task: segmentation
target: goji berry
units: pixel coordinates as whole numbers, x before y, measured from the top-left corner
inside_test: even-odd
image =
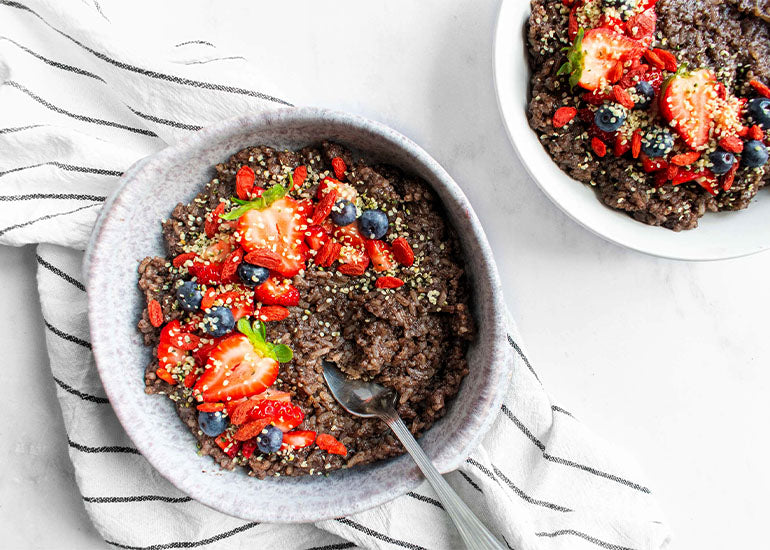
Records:
[[[719,146],[726,151],[734,153],[739,153],[743,151],[744,146],[743,142],[739,137],[735,136],[726,136],[719,140]]]
[[[213,211],[206,215],[206,220],[204,226],[205,233],[208,238],[212,238],[216,233],[221,222],[220,215],[224,213],[225,207],[225,202],[220,202]]]
[[[679,166],[686,166],[691,164],[697,161],[700,157],[700,152],[693,151],[691,152],[683,153],[675,155],[670,159],[670,163]]]
[[[674,54],[668,51],[661,49],[653,49],[656,56],[663,62],[665,70],[672,72],[677,72],[678,63],[676,58]]]
[[[382,276],[377,279],[375,283],[375,287],[383,289],[391,289],[398,288],[404,285],[404,281],[399,278],[390,276]]]
[[[312,218],[314,224],[321,224],[328,216],[331,212],[332,208],[336,202],[338,194],[337,189],[330,189],[329,192],[324,195],[315,207]]]
[[[414,252],[406,239],[402,237],[397,237],[392,244],[392,252],[396,261],[402,265],[409,267],[414,264]]]
[[[347,167],[344,161],[341,157],[336,157],[331,160],[332,166],[336,179],[341,180],[343,179],[347,170]]]
[[[244,259],[247,263],[267,268],[268,269],[277,269],[281,266],[282,262],[281,256],[276,252],[267,248],[257,248],[247,253]]]
[[[287,308],[280,306],[262,306],[256,313],[256,317],[263,322],[279,321],[288,317],[290,313]]]
[[[765,137],[765,134],[761,127],[757,125],[753,125],[749,130],[748,135],[751,139],[759,141],[763,141]]]
[[[247,200],[254,185],[255,181],[255,174],[252,168],[248,166],[242,166],[238,171],[236,175],[236,195],[243,200]]]
[[[204,412],[216,412],[221,411],[225,409],[225,405],[222,403],[203,403],[196,406],[197,410]]]
[[[307,167],[304,165],[300,165],[294,169],[292,178],[293,182],[293,189],[297,189],[303,186],[307,176]]]
[[[606,78],[609,83],[616,83],[622,78],[623,74],[623,63],[617,62],[609,71]]]
[[[210,286],[208,289],[206,289],[203,295],[200,308],[203,310],[209,309],[213,304],[216,298],[217,294],[216,290]]]
[[[628,109],[634,109],[635,104],[631,97],[625,89],[618,85],[614,85],[612,89],[613,96],[617,102]]]
[[[765,97],[770,98],[770,87],[756,80],[751,80],[749,83],[759,94]]]
[[[577,114],[577,109],[574,107],[560,107],[555,113],[553,117],[553,124],[554,128],[560,128],[564,126],[572,120]]]
[[[649,61],[651,65],[659,69],[665,69],[665,64],[663,60],[652,50],[648,50],[644,53],[644,57]]]
[[[631,148],[633,158],[638,158],[641,150],[642,138],[642,134],[640,130],[636,129],[632,135]]]
[[[591,146],[596,155],[603,158],[606,154],[606,145],[603,141],[596,137],[594,137],[591,142]]]
[[[316,441],[317,446],[323,450],[331,454],[335,454],[343,456],[347,456],[347,451],[346,446],[329,434],[318,434]]]
[[[162,380],[166,382],[171,385],[177,385],[177,380],[173,378],[169,372],[163,367],[158,367],[156,370],[156,375]]]
[[[729,191],[732,186],[734,181],[735,175],[738,169],[738,164],[736,161],[732,166],[728,172],[724,176],[722,184],[723,191]]]
[[[149,320],[152,326],[156,327],[160,327],[163,323],[164,319],[162,308],[159,302],[155,299],[151,299],[147,304],[147,308]]]
[[[249,422],[241,427],[234,435],[234,439],[238,441],[244,441],[250,439],[259,435],[267,425],[271,423],[271,418],[263,418]]]

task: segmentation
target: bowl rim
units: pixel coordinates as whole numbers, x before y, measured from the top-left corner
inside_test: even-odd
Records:
[[[717,215],[739,215],[747,210],[731,212],[709,213],[710,220],[701,217],[698,228],[678,233],[667,229],[638,222],[628,215],[605,206],[597,196],[591,197],[597,204],[586,209],[579,207],[574,195],[566,196],[560,183],[568,180],[571,185],[579,186],[594,195],[594,191],[562,171],[545,150],[526,120],[526,105],[517,105],[508,76],[514,64],[524,63],[527,76],[522,85],[527,86],[526,100],[531,72],[526,59],[526,33],[520,26],[522,15],[525,22],[530,12],[530,0],[502,0],[499,7],[492,44],[493,70],[493,82],[498,107],[505,130],[513,149],[530,177],[551,201],[572,220],[605,240],[651,256],[675,260],[694,261],[715,261],[749,256],[770,249],[770,237],[757,244],[747,245],[734,238],[728,245],[713,245],[709,243],[693,246],[692,242],[685,242],[685,235],[700,231],[699,235],[703,234],[701,224],[712,223]],[[546,178],[542,173],[543,169],[547,170]],[[758,195],[752,202],[761,200]],[[763,197],[763,203],[770,199]],[[752,204],[755,211],[758,205]]]
[[[359,501],[322,514],[300,513],[288,520],[267,510],[257,516],[227,507],[221,500],[213,497],[187,477],[179,476],[160,459],[160,452],[156,445],[146,445],[146,434],[134,429],[126,406],[132,392],[121,392],[115,381],[110,367],[107,335],[109,331],[98,324],[99,301],[94,290],[107,284],[105,271],[99,268],[109,249],[102,250],[101,236],[115,221],[115,207],[120,205],[125,190],[140,173],[151,165],[182,154],[186,150],[208,142],[224,139],[235,133],[239,123],[265,129],[295,122],[324,122],[355,127],[356,131],[367,132],[385,140],[394,149],[400,149],[433,176],[430,186],[441,185],[448,195],[441,198],[443,204],[450,198],[463,210],[473,235],[460,238],[478,247],[481,260],[476,278],[487,282],[492,300],[490,305],[495,321],[490,323],[493,347],[490,353],[498,364],[484,387],[489,394],[483,416],[471,419],[474,430],[454,455],[448,458],[445,451],[433,461],[443,474],[456,469],[479,444],[494,422],[508,387],[513,365],[506,360],[504,344],[507,319],[500,280],[490,247],[480,222],[463,192],[445,170],[423,149],[400,133],[381,123],[345,112],[312,107],[274,109],[225,119],[192,134],[152,155],[139,160],[125,172],[116,188],[106,201],[96,221],[84,259],[84,271],[87,275],[88,311],[92,347],[97,369],[107,396],[122,426],[139,451],[160,474],[180,490],[203,504],[227,514],[249,520],[289,523],[320,521],[357,513],[384,504],[415,488],[422,480],[414,466],[402,481],[389,490],[362,497]],[[187,430],[180,420],[179,428]]]

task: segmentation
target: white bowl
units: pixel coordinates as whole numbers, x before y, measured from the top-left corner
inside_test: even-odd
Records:
[[[747,210],[732,212],[708,213],[699,220],[699,227],[693,230],[678,232],[637,222],[625,213],[611,209],[601,202],[592,188],[571,178],[556,165],[539,141],[536,134],[529,126],[526,114],[530,75],[526,52],[526,23],[530,13],[530,3],[526,0],[503,0],[498,17],[494,46],[494,74],[498,103],[508,135],[523,164],[545,194],[571,218],[603,238],[629,248],[652,255],[681,260],[715,260],[750,255],[770,248],[770,200],[767,191],[760,191]]]

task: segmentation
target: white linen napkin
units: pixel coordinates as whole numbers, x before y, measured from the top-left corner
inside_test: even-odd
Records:
[[[90,348],[81,260],[95,217],[121,174],[133,162],[218,119],[290,104],[242,57],[225,54],[203,37],[160,44],[143,41],[142,52],[136,46],[141,31],[109,16],[111,0],[62,3],[51,0],[0,1],[0,245],[38,244],[38,282],[53,377],[62,407],[72,461],[86,509],[108,545],[126,549],[205,548],[264,548],[301,549],[372,548],[449,549],[463,546],[428,484],[384,506],[352,516],[308,525],[255,524],[218,513],[188,498],[159,475],[133,447],[104,397]],[[668,546],[670,534],[655,500],[633,463],[591,433],[567,411],[553,404],[521,349],[513,322],[508,339],[513,379],[500,414],[483,443],[459,470],[445,477],[498,536],[514,549],[656,549]],[[158,2],[158,18],[173,9]]]

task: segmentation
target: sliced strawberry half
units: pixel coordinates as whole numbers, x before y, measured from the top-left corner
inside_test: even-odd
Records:
[[[310,249],[315,250],[320,250],[322,246],[326,243],[329,238],[329,235],[323,226],[318,225],[309,226],[305,234],[305,241]]]
[[[307,229],[307,209],[303,207],[300,211],[300,203],[291,197],[282,197],[263,210],[253,209],[249,210],[238,219],[238,238],[242,247],[248,252],[258,249],[268,249],[278,254],[282,260],[275,270],[286,277],[293,277],[304,267],[308,249],[304,243],[304,234]]]
[[[657,15],[653,6],[640,13],[629,18],[626,22],[626,34],[633,39],[638,40],[644,47],[649,47],[653,41],[657,20]]]
[[[209,402],[253,396],[263,392],[274,383],[278,375],[279,366],[278,361],[262,356],[256,351],[247,337],[242,334],[234,334],[222,340],[209,356],[205,370],[196,383],[194,389],[202,395],[204,401]]]
[[[370,262],[369,256],[366,252],[363,247],[355,247],[347,245],[342,247],[339,256],[339,262],[338,271],[349,276],[359,276],[364,274]]]
[[[322,181],[317,190],[316,198],[320,200],[333,189],[337,190],[337,199],[346,199],[354,203],[358,195],[355,187],[347,183],[342,182],[337,179],[327,177]]]
[[[712,71],[705,69],[701,69],[688,73],[684,72],[674,75],[664,84],[659,103],[661,114],[679,134],[685,143],[694,150],[702,150],[707,146],[713,125],[713,119],[718,97],[716,90],[716,77]]]
[[[255,300],[265,305],[275,305],[289,307],[298,305],[300,296],[299,291],[291,284],[289,280],[282,277],[271,276],[261,285],[255,289]]]
[[[608,80],[608,76],[618,62],[622,63],[640,58],[645,48],[641,43],[613,30],[602,28],[597,28],[586,31],[581,41],[577,40],[570,53],[571,67],[563,71],[572,73],[573,77],[578,75],[577,84],[588,90],[596,90],[605,86]]]
[[[316,432],[307,430],[298,430],[285,433],[283,439],[282,450],[286,450],[290,448],[303,448],[312,445],[316,438]]]
[[[367,239],[365,242],[365,249],[371,260],[374,271],[379,272],[387,271],[395,267],[396,263],[391,248],[386,242],[379,240],[371,240]]]
[[[301,423],[304,419],[304,413],[301,408],[287,401],[269,400],[262,400],[255,405],[248,414],[248,420],[257,420],[265,418],[269,419],[271,423],[283,431],[286,432],[290,431]]]

